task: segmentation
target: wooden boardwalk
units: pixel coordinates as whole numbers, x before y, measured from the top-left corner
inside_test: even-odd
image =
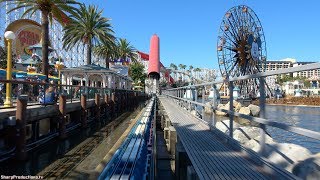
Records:
[[[175,128],[180,139],[190,159],[197,174],[200,179],[295,179],[295,177],[284,170],[281,170],[275,167],[276,170],[271,173],[266,172],[263,167],[259,166],[246,157],[244,153],[234,150],[225,143],[221,142],[221,140],[215,136],[215,133],[211,132],[208,126],[204,124],[185,110],[180,107],[171,100],[161,95],[159,99],[172,124]],[[266,165],[270,167],[270,164]]]

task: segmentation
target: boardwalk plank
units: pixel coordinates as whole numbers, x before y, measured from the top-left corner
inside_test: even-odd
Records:
[[[260,172],[258,172],[254,165],[239,154],[235,152],[230,148],[227,147],[215,137],[213,133],[210,132],[208,128],[200,124],[196,118],[188,114],[179,107],[165,98],[160,98],[162,104],[167,112],[170,119],[175,127],[182,142],[189,156],[200,179],[266,179],[265,175]]]

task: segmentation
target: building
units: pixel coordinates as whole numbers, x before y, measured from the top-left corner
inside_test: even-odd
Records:
[[[266,62],[266,71],[270,71],[282,69],[293,67],[295,67],[308,64],[314,63],[316,62],[300,62],[295,59],[289,58],[285,58],[287,59],[279,60],[271,60]],[[315,70],[305,71],[304,71],[288,74],[294,77],[302,77],[309,78],[313,76],[315,76],[320,77],[320,69]]]

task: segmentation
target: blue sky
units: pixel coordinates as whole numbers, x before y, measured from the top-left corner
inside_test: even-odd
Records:
[[[128,39],[135,48],[141,51],[148,53],[150,40],[151,36],[155,33],[160,37],[160,54],[162,63],[167,66],[171,63],[191,65],[198,67],[218,68],[216,49],[218,29],[224,15],[233,6],[245,4],[254,10],[261,22],[265,35],[267,47],[267,56],[269,60],[276,60],[286,58],[294,58],[300,61],[320,61],[320,16],[319,12],[320,0],[209,0],[113,0],[79,0],[88,4],[93,4],[104,10],[104,16],[112,19],[112,25],[117,37]]]

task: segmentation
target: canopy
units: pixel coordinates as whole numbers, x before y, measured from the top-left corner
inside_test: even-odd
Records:
[[[58,81],[61,80],[57,77],[53,76],[49,76],[49,79],[54,81]]]
[[[42,80],[46,79],[46,76],[42,74],[36,73],[27,73],[27,77],[32,78],[36,78]]]

